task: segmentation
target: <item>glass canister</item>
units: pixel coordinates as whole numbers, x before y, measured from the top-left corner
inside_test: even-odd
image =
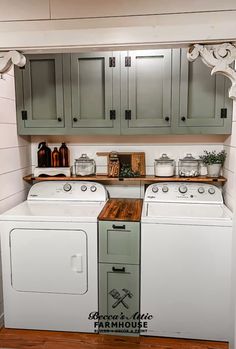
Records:
[[[179,176],[182,177],[196,177],[200,175],[199,162],[199,160],[193,157],[192,154],[188,153],[183,159],[179,159]]]
[[[154,170],[155,176],[160,177],[171,177],[175,175],[175,160],[171,159],[166,155],[168,154],[162,154],[162,155],[159,159],[155,159],[154,164]]]
[[[81,158],[75,159],[75,165],[74,163],[75,169],[75,175],[78,176],[86,176],[95,175],[96,171],[96,164],[94,159],[90,159],[87,155],[88,154],[82,154]]]
[[[115,152],[111,152],[109,155],[108,168],[108,177],[115,177],[113,178],[119,177],[120,171],[120,163],[118,155],[119,154]]]

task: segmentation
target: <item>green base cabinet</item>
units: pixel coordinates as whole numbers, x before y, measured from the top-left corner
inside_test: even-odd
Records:
[[[139,321],[138,317],[140,308],[140,222],[103,221],[99,221],[99,315],[103,317],[99,324],[99,332],[104,333],[122,335],[139,335]]]
[[[106,333],[120,335],[125,335],[129,334],[138,335],[139,331],[137,316],[139,313],[139,301],[140,297],[139,288],[140,287],[139,282],[140,275],[139,274],[139,265],[118,264],[112,263],[113,264],[99,263],[99,315],[109,315],[111,319],[107,319],[101,322],[99,330],[100,333]]]
[[[200,58],[193,62],[188,62],[186,49],[163,49],[161,50],[147,50],[112,52],[105,52],[27,55],[27,62],[25,68],[15,67],[16,102],[17,106],[18,134],[23,135],[127,135],[138,134],[143,135],[168,134],[230,134],[232,125],[232,100],[228,98],[229,79],[220,74],[211,75],[211,70],[204,64]]]
[[[139,264],[140,260],[140,222],[135,222],[103,221],[99,221],[99,262],[104,263],[111,263],[113,262],[118,263],[135,264]]]

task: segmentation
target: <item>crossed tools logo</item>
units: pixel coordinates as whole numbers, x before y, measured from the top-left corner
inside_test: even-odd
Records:
[[[125,298],[132,298],[133,296],[133,294],[127,289],[123,288],[122,291],[123,291],[122,295],[117,289],[113,289],[108,293],[116,300],[115,303],[111,307],[115,309],[119,304],[121,304],[127,309],[129,309],[129,305],[125,302]]]

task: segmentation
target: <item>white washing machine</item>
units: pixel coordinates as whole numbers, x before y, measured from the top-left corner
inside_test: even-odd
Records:
[[[148,187],[145,195],[141,226],[141,313],[148,313],[154,316],[148,323],[148,330],[144,335],[203,339],[229,341],[230,321],[229,313],[230,301],[231,246],[232,230],[232,214],[223,203],[221,190],[217,187],[209,184],[168,182],[157,184],[153,184]]]
[[[33,185],[29,192],[27,200],[0,216],[1,246],[3,277],[4,311],[5,317],[5,327],[10,328],[40,329],[51,330],[90,332],[94,332],[94,323],[87,318],[91,312],[98,311],[97,246],[97,218],[107,199],[107,191],[101,184],[90,182],[45,181]]]

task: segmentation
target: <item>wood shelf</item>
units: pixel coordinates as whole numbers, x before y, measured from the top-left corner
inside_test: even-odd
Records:
[[[35,177],[31,174],[22,178],[29,183],[43,181],[65,181],[63,180],[72,181],[94,181],[106,184],[120,184],[124,183],[124,182],[128,184],[140,182],[139,183],[149,184],[157,182],[199,182],[214,183],[218,183],[223,185],[227,180],[226,178],[222,176],[218,178],[212,178],[204,176],[194,177],[181,177],[177,176],[171,177],[157,177],[150,175],[149,176],[126,178],[112,178],[105,175],[99,175],[83,177],[69,176],[71,177]]]

